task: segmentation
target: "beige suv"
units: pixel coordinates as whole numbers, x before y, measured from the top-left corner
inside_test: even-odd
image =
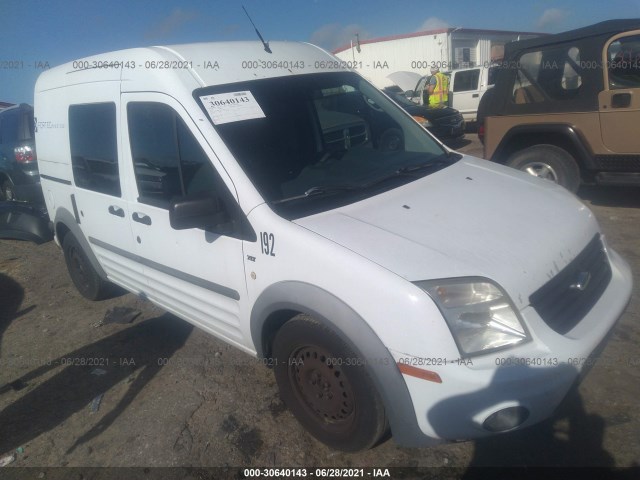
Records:
[[[485,94],[479,108],[479,136],[484,145],[484,157],[559,183],[574,192],[581,183],[640,185],[640,19],[607,21],[576,30],[508,44],[505,48],[505,58],[497,74],[495,87]]]

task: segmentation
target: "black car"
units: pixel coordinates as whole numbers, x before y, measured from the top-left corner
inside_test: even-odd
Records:
[[[435,136],[439,139],[444,141],[448,141],[460,138],[464,136],[465,128],[465,123],[463,117],[457,110],[450,107],[427,107],[416,104],[406,98],[399,87],[395,86],[383,88],[383,90],[386,94],[413,117],[417,121],[431,132]]]
[[[26,104],[21,104],[0,111],[0,201],[9,200],[17,200],[41,204],[43,200],[37,164],[34,135],[34,122],[33,107]]]

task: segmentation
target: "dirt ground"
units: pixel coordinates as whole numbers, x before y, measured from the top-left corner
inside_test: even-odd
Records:
[[[0,241],[0,458],[13,452],[17,459],[9,466],[50,467],[128,466],[353,467],[442,467],[550,465],[617,467],[640,466],[640,289],[640,188],[584,188],[579,194],[597,215],[610,244],[632,264],[636,286],[630,303],[601,356],[580,387],[569,395],[553,419],[529,429],[480,441],[417,449],[400,448],[391,440],[367,452],[349,455],[333,451],[309,437],[281,402],[272,372],[255,360],[129,293],[103,302],[88,302],[77,293],[67,274],[61,251],[53,242],[38,246],[20,241]],[[129,307],[142,312],[131,324],[101,324],[106,312],[116,306]],[[461,150],[479,153],[477,142],[463,142]]]

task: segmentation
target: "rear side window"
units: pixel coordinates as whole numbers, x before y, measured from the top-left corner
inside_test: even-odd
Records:
[[[116,129],[116,108],[114,103],[100,103],[96,104],[73,105],[69,107],[69,132],[74,181],[78,187],[114,196],[121,196],[121,190],[118,166]]]
[[[518,69],[513,89],[513,101],[517,104],[535,103],[549,101],[574,99],[582,85],[582,80],[580,62],[580,50],[574,46],[552,48],[540,51],[528,52],[521,56],[517,63]]]
[[[140,202],[153,204],[168,209],[170,199],[176,197],[192,196],[214,192],[218,183],[218,177],[209,159],[183,121],[172,108],[162,103],[148,102],[131,102],[127,107],[130,143]]]
[[[478,90],[478,84],[480,72],[479,68],[474,70],[472,70],[461,72],[457,72],[455,75],[453,89],[454,92],[460,92]]]

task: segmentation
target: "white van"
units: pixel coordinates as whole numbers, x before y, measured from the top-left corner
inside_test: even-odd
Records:
[[[349,452],[373,446],[390,429],[400,445],[417,446],[445,440],[470,439],[530,425],[549,417],[571,386],[587,358],[603,340],[625,308],[631,293],[631,273],[625,261],[608,246],[592,213],[566,190],[552,183],[506,167],[457,154],[441,144],[391,100],[334,57],[312,45],[273,41],[270,54],[257,42],[180,45],[127,50],[71,62],[40,74],[35,90],[36,137],[44,198],[73,282],[85,297],[96,300],[108,294],[110,283],[126,288],[272,366],[283,399],[302,424],[319,440]],[[382,140],[392,132],[398,140],[392,144]]]

